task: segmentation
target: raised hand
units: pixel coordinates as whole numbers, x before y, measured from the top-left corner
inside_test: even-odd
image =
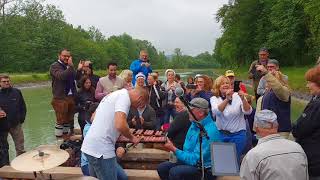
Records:
[[[228,89],[226,93],[226,97],[228,100],[232,100],[232,96],[234,92],[233,89]]]
[[[256,65],[256,70],[262,72],[264,74],[265,74],[269,71],[264,67],[266,66],[260,65]]]

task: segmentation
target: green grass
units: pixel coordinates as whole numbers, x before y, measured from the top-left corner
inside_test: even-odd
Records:
[[[292,122],[296,122],[296,121],[302,113],[304,109],[307,104],[306,102],[300,100],[294,99],[292,99],[291,104],[291,120]]]
[[[7,74],[9,75],[11,80],[13,84],[32,83],[38,82],[47,81],[51,78],[50,77],[48,73],[25,73],[23,74]]]
[[[292,90],[301,92],[308,93],[308,89],[306,87],[306,81],[304,77],[304,76],[306,72],[310,67],[284,67],[286,68],[282,68],[282,72],[288,76],[289,78],[289,83],[290,87]]]

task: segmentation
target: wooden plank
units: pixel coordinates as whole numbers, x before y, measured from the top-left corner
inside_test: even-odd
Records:
[[[140,179],[147,180],[160,180],[160,176],[159,178],[158,174],[156,170],[143,170],[129,169],[125,169],[126,174],[127,172],[128,178],[130,180],[142,180]]]
[[[121,166],[125,169],[133,169],[150,170],[156,170],[159,164],[165,161],[157,161],[141,162],[130,161],[122,162],[124,161],[120,162]]]
[[[217,177],[217,180],[240,180],[240,176],[220,176],[222,177]]]
[[[57,167],[52,169],[44,171],[44,175],[46,179],[49,179],[51,174],[53,179],[59,179],[80,180],[84,180],[93,179],[95,178],[91,178],[82,176],[81,168],[77,167]],[[128,178],[130,180],[142,180],[140,179],[149,180],[158,180],[160,179],[156,170],[150,170],[130,169],[125,169],[126,174],[127,172]],[[34,176],[32,172],[24,172],[18,171],[9,166],[5,166],[1,168],[0,169],[0,177],[6,179],[34,179]],[[240,176],[224,176],[222,177],[218,177],[217,180],[240,180]]]
[[[80,168],[78,167],[58,167],[45,171],[44,172],[44,177],[49,180],[51,174],[53,179],[85,180],[89,179],[93,179],[95,178],[85,177],[83,176]],[[160,179],[156,170],[144,170],[126,169],[125,172],[127,173],[128,177],[129,180],[138,180],[142,179],[147,180],[158,180]],[[9,166],[5,166],[1,168],[0,169],[0,177],[6,179],[34,179],[34,176],[32,172],[24,172],[18,171]]]
[[[57,179],[61,179],[78,176],[82,176],[82,173],[80,168],[78,167],[57,167],[49,170],[44,171],[43,173],[45,178],[49,179],[51,174],[51,176],[52,178]],[[1,168],[0,169],[0,177],[5,178],[16,179],[20,178],[27,179],[34,179],[34,175],[33,172],[26,172],[18,171],[14,169],[10,166],[5,166]]]
[[[169,158],[169,153],[166,151],[161,150],[157,149],[147,148],[139,149],[141,148],[132,148],[134,149],[130,149],[122,159],[122,161],[152,161],[159,160],[157,161],[168,160]]]

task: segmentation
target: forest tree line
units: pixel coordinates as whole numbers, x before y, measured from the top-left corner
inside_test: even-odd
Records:
[[[314,64],[320,53],[320,0],[230,0],[229,3],[220,8],[217,14],[217,21],[220,22],[223,29],[223,35],[216,41],[216,45],[214,51],[214,57],[222,66],[232,65],[236,66],[248,64],[257,58],[257,53],[260,47],[267,47],[270,51],[271,58],[275,58],[279,60],[281,64],[286,66],[299,65],[307,65]]]
[[[57,60],[59,51],[63,48],[68,48],[71,52],[75,63],[82,59],[87,59],[93,61],[95,69],[105,69],[107,64],[112,61],[118,63],[121,69],[126,69],[134,59],[139,58],[139,52],[142,48],[148,51],[150,60],[153,68],[205,68],[218,66],[209,52],[205,52],[193,57],[193,56],[184,55],[180,49],[176,48],[170,58],[162,51],[158,51],[149,41],[136,39],[125,33],[121,35],[106,38],[97,28],[93,27],[85,29],[80,26],[76,27],[66,22],[62,11],[53,5],[47,4],[34,0],[0,0],[0,72],[47,72],[50,64]]]

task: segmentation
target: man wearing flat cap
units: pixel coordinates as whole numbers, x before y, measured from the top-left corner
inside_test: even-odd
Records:
[[[250,150],[244,158],[241,165],[240,172],[240,176],[242,180],[282,180],[286,179],[295,180],[305,180],[309,179],[307,167],[307,158],[305,153],[300,145],[293,141],[288,140],[279,135],[277,131],[278,128],[277,115],[273,112],[269,110],[262,110],[256,113],[254,121],[254,129],[258,137],[260,138],[256,147]]]
[[[209,105],[208,101],[202,98],[195,98],[190,101],[191,112],[192,111],[196,118],[196,120],[190,113],[189,117],[191,124],[188,130],[183,147],[183,150],[176,148],[168,138],[168,142],[164,146],[168,151],[172,151],[177,157],[177,163],[167,162],[160,163],[157,169],[159,175],[162,180],[171,180],[190,179],[194,180],[201,179],[201,171],[197,168],[197,164],[200,160],[199,153],[200,149],[199,144],[199,129],[196,123],[200,123],[204,128],[207,131],[209,139],[204,137],[202,142],[204,165],[206,171],[205,175],[206,179],[214,179],[212,175],[211,170],[210,143],[220,141],[220,134],[217,128],[215,123],[208,112],[209,110]]]

